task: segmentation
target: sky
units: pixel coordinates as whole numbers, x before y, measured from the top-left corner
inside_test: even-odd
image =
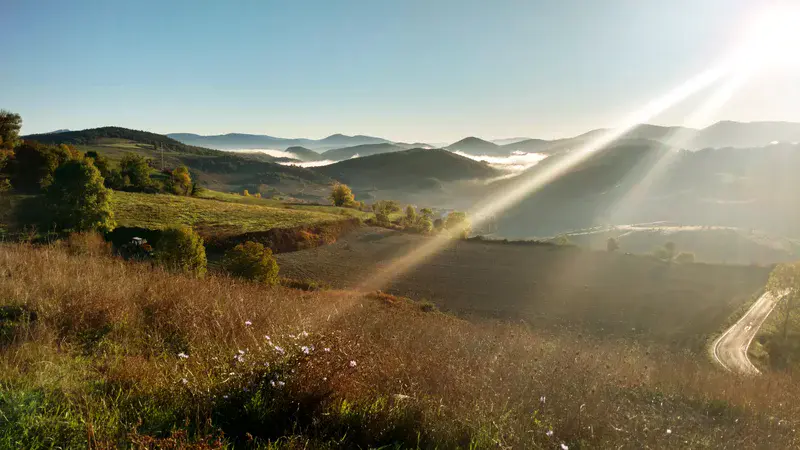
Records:
[[[23,134],[114,125],[162,133],[191,132],[200,134],[249,133],[288,137],[320,138],[334,133],[375,135],[398,141],[452,142],[469,135],[490,139],[523,136],[541,138],[565,137],[613,125],[625,114],[708,67],[737,42],[748,19],[769,0],[611,0],[599,1],[577,0],[343,0],[227,1],[3,0],[0,17],[5,43],[0,70],[0,107],[23,115]],[[796,74],[777,71],[758,75],[741,88],[724,109],[700,126],[722,119],[800,121],[800,88]],[[701,98],[653,118],[652,123],[682,125]]]

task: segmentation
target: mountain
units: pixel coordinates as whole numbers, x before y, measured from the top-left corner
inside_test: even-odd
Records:
[[[304,161],[317,161],[322,159],[321,155],[314,151],[304,147],[300,146],[293,146],[285,149],[285,152],[295,155],[297,160]]]
[[[503,173],[482,162],[478,162],[442,149],[412,149],[345,160],[328,166],[318,167],[313,170],[357,188],[420,190],[440,187],[442,182],[492,178]]]
[[[51,132],[41,133],[42,134],[54,134],[68,132],[72,130],[66,129],[57,129],[59,130],[49,131]]]
[[[728,121],[722,121],[701,130],[693,140],[693,148],[717,148],[734,147],[738,148],[757,147],[768,145],[773,142],[790,143],[800,142],[800,124],[788,122],[753,122],[747,123]]]
[[[402,146],[390,143],[379,143],[377,144],[366,144],[329,150],[326,151],[322,154],[323,158],[335,161],[339,161],[349,159],[358,156],[362,157],[404,150],[408,148]]]
[[[447,147],[447,150],[454,151],[460,151],[468,154],[477,156],[484,155],[495,155],[499,153],[504,154],[506,153],[500,145],[474,137],[467,137]]]
[[[312,150],[319,151],[350,146],[368,144],[386,143],[390,141],[381,138],[361,135],[353,136],[348,136],[341,134],[335,134],[319,140],[300,138],[283,138],[266,135],[261,135],[234,133],[206,136],[188,133],[172,133],[167,136],[184,143],[192,145],[201,146],[222,150],[241,149],[263,149],[284,150],[293,146],[301,146]]]
[[[57,144],[86,145],[116,143],[121,140],[133,142],[175,152],[210,155],[220,153],[211,149],[188,145],[166,136],[149,132],[111,126],[77,131],[66,131],[58,133],[48,133],[23,136],[23,139],[37,141],[48,144]]]

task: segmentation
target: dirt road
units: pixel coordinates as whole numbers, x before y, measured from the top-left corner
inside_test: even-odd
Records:
[[[767,317],[777,304],[775,297],[769,293],[764,293],[752,306],[739,321],[738,321],[712,344],[712,351],[715,361],[727,370],[750,375],[755,375],[761,372],[752,364],[747,355],[750,343]]]

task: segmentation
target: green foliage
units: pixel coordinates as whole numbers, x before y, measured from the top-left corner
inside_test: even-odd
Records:
[[[170,176],[167,180],[164,186],[165,191],[172,194],[186,196],[191,195],[193,191],[193,183],[188,168],[185,166],[180,166],[170,172]]]
[[[205,275],[207,268],[206,254],[202,239],[191,227],[182,226],[168,228],[162,232],[155,254],[156,261],[161,265],[169,270],[191,274],[200,277]]]
[[[694,253],[688,252],[680,252],[675,258],[675,262],[683,264],[694,263],[695,261],[695,257]]]
[[[466,213],[462,212],[454,211],[449,213],[445,220],[444,225],[445,229],[463,239],[467,238],[471,230],[471,225],[467,217]]]
[[[52,183],[54,173],[60,165],[74,158],[75,155],[69,147],[54,147],[26,140],[24,143],[16,147],[11,174],[11,183],[16,190],[23,192],[36,192]]]
[[[0,110],[0,150],[11,150],[18,144],[19,138],[19,134],[22,124],[22,119],[20,115],[6,110]],[[0,160],[0,168],[2,168],[2,160]]]
[[[607,251],[612,252],[617,251],[620,247],[618,242],[617,239],[613,238],[614,237],[609,237],[607,241]]]
[[[420,214],[422,218],[427,218],[425,219],[433,220],[433,211],[429,208],[423,208],[420,210]]]
[[[354,195],[349,187],[344,184],[338,183],[333,186],[330,196],[330,199],[335,206],[340,207],[349,207],[355,205],[355,199]]]
[[[114,229],[116,225],[111,205],[111,191],[104,186],[99,170],[91,163],[85,160],[72,160],[63,164],[55,170],[52,184],[46,188],[45,201],[46,211],[52,216],[52,221],[58,229],[77,231],[93,231],[108,232]]]
[[[413,205],[408,205],[406,208],[404,220],[406,227],[412,227],[416,224],[417,220],[417,212]]]
[[[248,241],[233,248],[225,253],[223,261],[223,268],[229,273],[234,276],[270,285],[276,285],[279,281],[278,274],[279,268],[276,260],[272,253],[271,249],[259,243]]]
[[[417,232],[423,234],[427,234],[432,232],[434,227],[433,223],[430,219],[425,217],[420,217],[415,226]]]
[[[146,159],[138,154],[130,153],[123,156],[120,162],[120,171],[124,185],[128,186],[133,189],[139,191],[145,191],[151,188],[151,184],[150,175],[151,169]]]
[[[393,200],[380,200],[382,201],[375,202],[372,206],[373,211],[375,214],[377,222],[382,225],[390,224],[390,215],[394,213],[400,212],[401,209],[399,203]]]
[[[440,218],[438,218],[433,221],[433,226],[434,230],[439,231],[441,231],[444,227],[444,221]]]
[[[95,151],[87,151],[85,157],[91,161],[100,172],[103,177],[107,181],[110,176],[112,171],[110,162],[108,158],[104,156],[99,154]]]

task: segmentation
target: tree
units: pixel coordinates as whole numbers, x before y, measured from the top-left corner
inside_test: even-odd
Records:
[[[178,195],[187,196],[191,194],[193,189],[192,179],[186,166],[180,166],[170,172],[170,176],[164,188],[171,193]]]
[[[620,248],[617,239],[613,238],[614,237],[609,237],[607,241],[607,250],[608,252],[612,252],[616,251]]]
[[[399,212],[401,209],[399,203],[393,200],[380,200],[382,201],[375,202],[372,206],[373,212],[375,213],[376,219],[379,224],[385,225],[390,223],[390,215]]]
[[[798,305],[798,298],[800,295],[800,262],[786,263],[777,265],[770,274],[766,288],[769,293],[777,298],[778,304],[776,307],[782,324],[782,332],[784,343],[786,343],[788,336],[788,330],[791,319]]]
[[[433,211],[429,208],[422,208],[420,211],[421,216],[424,218],[431,220],[433,219]]]
[[[0,110],[0,154],[4,150],[9,151],[14,149],[19,143],[19,134],[22,124],[22,119],[20,115],[6,110]]]
[[[405,222],[405,226],[409,228],[413,227],[417,221],[417,212],[413,205],[408,205],[406,208],[404,220]]]
[[[348,207],[352,206],[355,202],[355,198],[353,193],[351,189],[345,184],[338,183],[333,186],[330,196],[331,201],[335,206],[342,207]]]
[[[108,182],[108,179],[111,175],[111,167],[108,158],[103,155],[98,154],[96,151],[87,151],[85,157],[91,161],[100,172],[104,179]]]
[[[123,156],[120,162],[120,170],[124,183],[137,190],[145,190],[151,187],[150,173],[151,169],[146,159],[139,154],[128,153]]]
[[[675,258],[675,262],[682,264],[694,263],[695,259],[695,257],[694,253],[688,252],[680,252]]]
[[[471,225],[467,217],[466,213],[462,212],[454,211],[449,213],[444,222],[444,228],[453,234],[458,236],[463,239],[466,238],[471,230]]]
[[[434,226],[432,221],[428,218],[423,216],[417,222],[415,227],[418,233],[427,234],[432,231]]]
[[[270,248],[256,242],[249,241],[238,245],[232,249],[226,252],[223,258],[223,267],[226,271],[235,276],[270,285],[276,285],[279,281],[278,274],[279,268],[276,260]]]
[[[169,270],[191,274],[198,277],[204,276],[207,269],[207,263],[206,254],[202,239],[191,227],[183,226],[176,226],[164,230],[159,239],[155,254],[156,261],[161,265]]]
[[[104,186],[104,181],[98,169],[90,162],[86,160],[71,160],[58,167],[54,174],[52,183],[47,188],[45,194],[45,202],[48,213],[52,215],[52,221],[59,229],[82,232],[89,231],[109,232],[113,230],[115,226],[114,216],[111,206],[111,191]]]
[[[53,180],[53,175],[59,166],[73,158],[73,154],[66,148],[54,147],[31,141],[26,141],[15,148],[13,164],[11,171],[11,183],[15,189],[25,192],[36,192],[48,186]]]

